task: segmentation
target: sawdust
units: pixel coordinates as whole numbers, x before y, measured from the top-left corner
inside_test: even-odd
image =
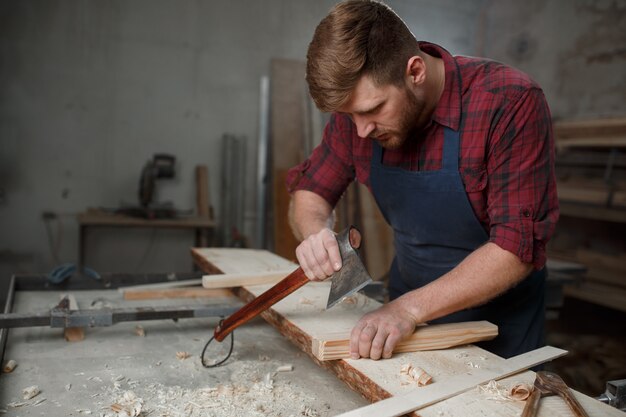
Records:
[[[254,416],[285,417],[297,416],[320,417],[327,414],[319,412],[319,401],[295,384],[283,372],[277,373],[278,369],[292,366],[273,361],[260,362],[239,360],[228,365],[231,371],[230,380],[211,385],[206,385],[195,388],[187,388],[175,385],[168,386],[158,382],[120,380],[119,377],[112,379],[113,384],[103,387],[103,393],[96,395],[101,398],[94,404],[98,417],[134,417],[153,416],[157,417],[242,416]],[[207,372],[198,363],[199,367],[190,372]]]

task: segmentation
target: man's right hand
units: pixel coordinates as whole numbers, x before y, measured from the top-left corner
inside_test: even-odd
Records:
[[[321,281],[331,276],[332,274],[341,269],[342,263],[340,252],[335,233],[328,228],[324,228],[318,233],[312,234],[302,241],[296,249],[296,256],[299,263],[308,278],[315,281]]]

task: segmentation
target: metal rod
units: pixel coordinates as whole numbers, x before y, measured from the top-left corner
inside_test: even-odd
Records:
[[[3,310],[5,314],[10,313],[12,309],[14,298],[16,277],[12,276],[9,283],[7,292],[5,305]],[[0,364],[4,363],[4,357],[8,335],[9,329],[4,326],[0,326],[0,347],[1,351],[0,358]]]
[[[108,326],[121,322],[190,318],[222,317],[230,315],[239,309],[240,305],[215,305],[211,306],[196,306],[144,307],[132,308],[71,310],[55,308],[49,311],[30,313],[7,313],[0,315],[0,326],[5,330],[9,328],[49,326],[53,328],[88,327],[99,327]]]

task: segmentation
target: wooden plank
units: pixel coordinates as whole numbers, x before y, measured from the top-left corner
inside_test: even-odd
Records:
[[[365,252],[366,266],[368,271],[374,280],[382,280],[388,272],[392,261],[395,254],[393,240],[393,232],[390,226],[386,222],[373,197],[366,186],[358,183],[360,200],[363,222],[362,226],[363,244],[362,252]]]
[[[494,370],[485,370],[479,369],[449,378],[445,383],[434,384],[414,390],[403,395],[393,397],[340,415],[344,417],[391,417],[400,416],[457,395],[473,388],[478,385],[501,379],[540,364],[565,355],[567,351],[550,346],[546,346],[503,361],[500,369]]]
[[[378,401],[385,398],[415,392],[414,385],[409,384],[399,370],[408,363],[423,369],[433,377],[433,385],[438,384],[446,385],[450,379],[456,375],[474,373],[478,370],[499,371],[504,360],[498,356],[472,345],[432,351],[411,352],[394,354],[392,358],[380,361],[343,359],[330,361],[320,361],[311,353],[312,337],[326,333],[331,329],[339,331],[350,330],[359,318],[365,313],[381,307],[379,303],[358,293],[328,311],[325,306],[330,288],[330,282],[315,283],[311,282],[262,313],[263,317],[282,334],[310,356],[315,363],[335,374],[355,391],[371,401]],[[479,396],[475,391],[465,393],[420,410],[420,417],[466,417],[470,415],[497,415],[505,417],[516,417],[520,415],[524,403],[515,401],[504,403]],[[249,301],[270,288],[269,284],[238,288],[235,292],[245,301]],[[613,409],[588,397],[583,397],[583,405],[594,412],[591,416],[610,415]],[[569,417],[568,410],[548,407],[550,400],[542,404],[539,417],[545,412],[544,417]],[[232,266],[223,262],[224,258],[202,260],[199,265],[209,266],[211,270],[228,269]],[[522,378],[532,384],[534,373],[530,371],[507,381],[512,384]],[[250,268],[254,262],[247,262]],[[260,265],[265,264],[257,259]],[[467,412],[474,409],[474,413]]]
[[[486,321],[440,324],[421,326],[410,336],[400,342],[395,348],[394,353],[409,352],[443,349],[447,348],[495,338],[498,334],[497,326]],[[314,337],[312,343],[312,353],[321,361],[349,358],[350,333],[345,331],[324,334]]]
[[[615,286],[587,282],[579,285],[569,285],[563,287],[563,292],[565,296],[576,298],[621,311],[626,312],[626,290]]]
[[[282,271],[289,270],[293,271],[297,265],[292,262],[266,250],[252,249],[228,248],[192,248],[192,255],[194,260],[203,271],[207,273],[241,274],[246,273],[255,274],[265,272]]]
[[[206,219],[213,219],[212,212],[210,205],[208,183],[208,167],[205,165],[197,165],[195,170],[196,184],[196,208],[198,217]],[[198,232],[199,244],[203,247],[208,246],[209,240],[206,232]]]
[[[294,268],[270,272],[252,273],[218,274],[207,275],[202,277],[202,284],[204,288],[211,288],[215,289],[220,288],[229,288],[242,286],[266,284],[274,284],[285,278],[295,270],[296,266],[292,267]]]
[[[187,298],[209,298],[230,297],[234,297],[234,295],[230,290],[224,289],[208,289],[200,287],[195,288],[176,288],[154,289],[138,289],[126,291],[124,293],[124,299],[129,300],[160,299]]]
[[[612,137],[607,137],[576,138],[564,140],[559,140],[555,141],[555,145],[558,150],[569,148],[593,148],[597,147],[604,148],[622,148],[626,147],[626,136],[620,136]]]
[[[208,167],[205,165],[198,165],[195,172],[196,174],[196,205],[198,217],[205,218],[209,219],[212,218],[211,213],[209,196],[208,181]]]
[[[286,188],[287,169],[282,169],[274,168],[273,175],[273,225],[273,234],[274,232],[273,247],[274,251],[279,255],[287,259],[295,260],[295,251],[299,243],[292,231],[289,225],[288,218],[288,214],[291,197]]]
[[[276,253],[288,259],[295,259],[295,252],[298,242],[293,235],[287,221],[287,216],[290,196],[286,189],[285,180],[288,169],[298,164],[305,158],[303,147],[306,141],[305,120],[306,85],[304,77],[306,72],[305,62],[297,60],[277,59],[272,59],[270,65],[271,76],[270,89],[271,156],[272,166],[271,171],[273,188],[272,189],[273,248]]]
[[[554,134],[557,139],[563,139],[579,137],[591,137],[596,136],[619,135],[623,136],[626,135],[626,118],[610,118],[583,120],[572,120],[558,121],[554,123]]]
[[[587,205],[572,202],[562,201],[559,205],[560,214],[564,216],[570,216],[595,220],[609,221],[621,223],[626,223],[626,210],[614,208],[608,208],[599,206]]]

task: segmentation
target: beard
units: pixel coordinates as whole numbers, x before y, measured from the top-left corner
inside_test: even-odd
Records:
[[[369,136],[377,141],[382,148],[392,150],[399,149],[406,142],[407,138],[422,129],[427,123],[428,119],[425,115],[426,101],[421,97],[417,97],[414,93],[407,89],[405,89],[406,104],[402,108],[399,117],[397,126],[389,129],[377,129]]]

